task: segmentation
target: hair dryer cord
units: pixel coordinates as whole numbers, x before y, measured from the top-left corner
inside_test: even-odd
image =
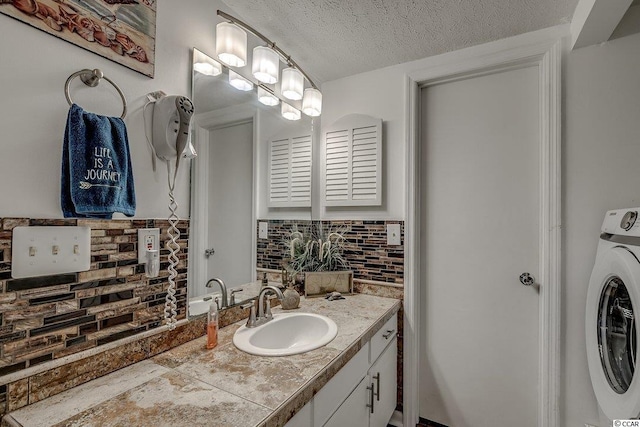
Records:
[[[178,254],[180,250],[180,246],[177,242],[180,236],[180,232],[177,227],[179,220],[177,213],[178,205],[174,197],[175,175],[172,182],[169,162],[167,162],[167,168],[169,184],[169,203],[170,215],[168,219],[170,225],[168,231],[169,240],[167,246],[169,250],[169,254],[168,258],[169,264],[168,268],[169,274],[168,280],[169,284],[165,301],[164,316],[166,323],[171,331],[176,328],[176,319],[177,313],[176,284],[175,280],[178,274],[176,268],[179,262]]]

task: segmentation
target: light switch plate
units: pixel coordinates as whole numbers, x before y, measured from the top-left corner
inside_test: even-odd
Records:
[[[12,247],[12,278],[19,278],[35,277],[90,270],[91,254],[91,229],[87,227],[65,226],[34,226],[32,227],[17,227],[13,228]]]
[[[387,245],[401,245],[401,237],[400,224],[395,223],[397,224],[387,224]]]
[[[259,238],[262,239],[267,239],[268,237],[268,222],[259,222]]]
[[[159,250],[159,238],[160,228],[148,228],[146,229],[138,229],[138,263],[143,264],[147,262],[146,254],[147,250]]]

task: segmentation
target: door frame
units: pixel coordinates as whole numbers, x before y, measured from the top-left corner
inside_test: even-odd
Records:
[[[198,154],[192,161],[191,178],[192,191],[191,196],[191,218],[189,238],[188,274],[189,276],[188,299],[192,297],[191,289],[197,289],[199,294],[205,291],[205,286],[207,279],[207,259],[204,254],[208,246],[209,224],[208,208],[209,204],[209,143],[212,131],[218,128],[251,122],[253,126],[253,163],[252,204],[252,224],[257,225],[257,190],[258,176],[257,172],[258,154],[258,120],[255,107],[250,105],[243,104],[211,112],[204,113],[194,116],[193,129],[194,145]],[[255,267],[257,258],[257,231],[253,231],[252,236],[252,252],[251,265]],[[256,271],[253,271],[251,280],[255,280]],[[193,231],[197,228],[198,232]]]
[[[406,162],[406,178],[407,198],[405,208],[407,214],[405,240],[404,345],[403,426],[415,426],[419,418],[419,353],[421,336],[420,313],[420,223],[421,219],[420,198],[421,157],[420,132],[420,90],[426,86],[514,69],[532,66],[538,67],[539,99],[539,253],[540,265],[536,276],[540,285],[539,332],[538,427],[555,427],[559,426],[561,293],[561,66],[564,39],[569,33],[569,25],[561,25],[433,57],[411,64],[414,68],[405,74],[405,130],[407,139]]]

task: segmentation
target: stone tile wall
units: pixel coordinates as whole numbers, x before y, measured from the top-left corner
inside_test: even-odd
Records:
[[[401,227],[401,242],[404,243],[404,223],[400,221],[333,220],[320,222],[324,231],[340,231],[344,236],[347,242],[345,246],[344,254],[354,272],[354,279],[367,280],[402,285],[404,281],[404,245],[387,246],[386,225],[392,223],[399,223]],[[268,220],[268,239],[258,239],[257,247],[257,267],[262,268],[280,270],[282,261],[286,255],[287,249],[284,243],[286,237],[296,227],[300,230],[307,229],[312,226],[312,221],[278,220]],[[256,233],[258,233],[258,224],[256,224]],[[259,223],[266,220],[258,220]]]
[[[168,280],[168,252],[161,241],[161,270],[159,277],[150,279],[144,276],[144,266],[137,263],[137,228],[160,228],[161,240],[167,239],[168,220],[85,220],[81,219],[61,220],[47,220],[16,218],[0,218],[0,385],[4,375],[105,344],[161,326]],[[17,226],[76,226],[91,227],[91,267],[89,271],[23,279],[11,279],[11,248],[13,228]],[[178,319],[186,318],[188,233],[189,220],[180,220],[179,227],[181,235],[177,283]],[[0,394],[7,389],[3,384],[0,388]]]

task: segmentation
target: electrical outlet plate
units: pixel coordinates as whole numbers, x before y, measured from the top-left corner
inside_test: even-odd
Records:
[[[268,237],[268,222],[259,222],[259,238],[262,239],[267,239]]]
[[[387,224],[387,245],[401,245],[401,237],[400,224]]]
[[[138,229],[138,263],[143,264],[147,263],[146,254],[147,250],[159,250],[159,236],[160,228],[148,228],[146,229]]]
[[[13,229],[12,242],[12,278],[24,278],[76,272],[89,270],[91,261],[91,229],[87,227],[65,226],[40,226],[24,227],[20,226]]]

